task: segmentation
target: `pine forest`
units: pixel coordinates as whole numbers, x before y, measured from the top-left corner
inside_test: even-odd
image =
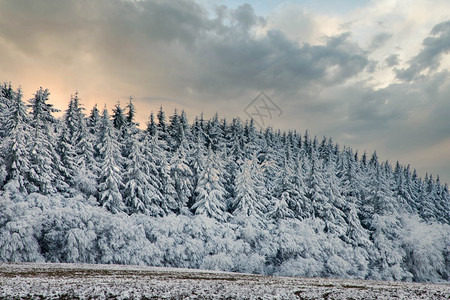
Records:
[[[428,282],[448,282],[450,278],[450,195],[448,186],[433,175],[419,176],[412,166],[380,161],[376,154],[359,153],[326,137],[309,136],[308,131],[282,131],[269,128],[258,129],[252,120],[223,119],[217,114],[208,120],[201,115],[190,121],[183,110],[167,113],[157,106],[146,124],[136,124],[136,109],[131,100],[122,107],[119,103],[110,111],[102,107],[84,108],[78,92],[72,96],[62,117],[56,118],[48,89],[40,88],[31,100],[24,100],[22,91],[4,83],[0,88],[0,262],[60,262],[145,265],[204,269],[287,276],[329,277]]]

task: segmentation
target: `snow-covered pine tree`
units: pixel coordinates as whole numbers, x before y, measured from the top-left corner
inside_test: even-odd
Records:
[[[328,157],[324,157],[323,165],[325,184],[325,194],[328,199],[328,203],[330,203],[330,209],[325,212],[325,216],[323,218],[326,227],[325,232],[336,235],[337,236],[341,236],[345,234],[348,225],[346,222],[346,216],[347,206],[343,196],[342,195],[339,188],[339,184],[340,182],[336,174],[335,162],[329,155],[327,152]]]
[[[288,198],[290,197],[288,193],[287,192],[283,192],[280,198],[275,198],[272,208],[268,212],[267,216],[275,220],[281,220],[289,218],[294,218],[295,216],[291,209],[289,209],[288,204],[287,204],[290,199]]]
[[[192,149],[189,154],[188,159],[190,168],[193,173],[192,183],[194,192],[197,187],[201,172],[204,170],[204,156],[206,151],[204,147],[204,135],[202,130],[200,127],[196,127],[195,122],[193,131],[195,135],[194,134],[194,139]],[[187,204],[190,209],[194,203],[194,197],[193,196],[191,201]]]
[[[101,121],[99,153],[100,176],[98,181],[99,197],[99,203],[113,213],[123,212],[125,208],[120,190],[123,184],[122,177],[122,170],[121,166],[122,160],[119,143],[117,141],[118,132],[113,126],[106,108],[105,106],[102,114]]]
[[[361,222],[364,227],[368,229],[372,228],[372,223],[374,219],[374,214],[381,215],[395,211],[393,204],[394,199],[389,185],[382,171],[382,165],[379,164],[375,152],[369,164],[369,178],[365,198],[363,199],[362,206],[360,209],[361,215]]]
[[[412,212],[413,208],[409,205],[413,202],[411,196],[408,191],[407,182],[405,176],[405,170],[397,160],[393,175],[393,184],[392,188],[393,196],[399,204],[404,212]]]
[[[152,175],[156,172],[156,167],[152,170],[151,162],[146,160],[146,156],[144,151],[149,151],[149,149],[143,150],[146,142],[146,136],[137,128],[137,124],[134,119],[135,115],[135,107],[130,96],[124,131],[123,152],[125,171],[123,178],[124,180],[123,198],[129,214],[136,213],[143,213],[153,215],[160,215],[160,205],[159,194],[155,192],[154,183],[149,181],[153,179]],[[154,203],[154,198],[158,198],[157,203]]]
[[[149,117],[149,121],[147,122],[147,126],[146,130],[149,135],[154,136],[156,133],[157,129],[157,125],[155,119],[154,114],[152,111]]]
[[[72,95],[68,107],[63,117],[62,128],[58,138],[57,151],[60,157],[61,161],[61,171],[65,181],[67,183],[70,185],[74,185],[74,181],[75,173],[77,168],[76,161],[76,155],[77,155],[75,147],[76,147],[77,141],[79,134],[79,125],[78,112],[75,106],[74,102],[74,98]]]
[[[4,160],[5,172],[5,184],[4,189],[14,193],[27,194],[26,183],[30,165],[30,155],[29,151],[30,135],[31,128],[29,124],[29,119],[26,106],[22,99],[22,93],[20,88],[14,93],[14,97],[9,107],[3,105],[4,121],[2,127],[5,133],[5,137],[1,143],[1,153]]]
[[[96,105],[92,111],[91,118],[86,119],[77,94],[76,95],[74,101],[74,107],[77,114],[77,137],[76,139],[75,150],[77,154],[76,159],[76,164],[77,168],[75,173],[74,182],[80,191],[88,195],[97,196],[97,178],[100,171],[95,155],[94,143],[96,143],[97,139],[95,134],[99,128],[100,124],[97,114]],[[93,127],[90,129],[89,124],[91,120]]]
[[[135,120],[136,110],[133,101],[133,97],[130,96],[128,106],[127,104],[126,110],[127,108],[126,119],[125,117],[126,122],[128,125],[132,125],[139,126],[139,122],[138,124]]]
[[[308,191],[307,186],[305,181],[306,179],[304,168],[306,156],[304,151],[301,149],[297,151],[297,155],[293,157],[292,181],[294,192],[293,194],[297,196],[292,199],[294,200],[293,211],[297,219],[303,219],[311,217],[313,213],[313,207],[310,199],[306,197]]]
[[[128,139],[127,146],[129,150],[129,155],[125,164],[125,172],[123,176],[124,187],[123,192],[123,197],[124,203],[127,207],[127,211],[129,214],[136,213],[147,213],[147,208],[151,206],[151,198],[152,194],[148,187],[150,187],[149,178],[147,171],[145,159],[142,149],[142,142],[141,144],[139,133],[134,134],[130,134],[127,138]]]
[[[175,109],[173,115],[169,117],[169,123],[167,129],[168,136],[167,140],[169,147],[170,151],[174,151],[177,149],[181,142],[181,134],[182,126],[180,117],[178,114],[177,109]]]
[[[67,187],[60,173],[61,165],[59,157],[55,151],[54,142],[55,138],[53,134],[53,127],[56,121],[52,113],[59,110],[54,109],[52,104],[47,103],[50,92],[42,87],[36,93],[34,98],[30,99],[31,115],[31,124],[33,128],[32,136],[33,140],[30,152],[30,167],[28,176],[30,184],[28,191],[38,191],[45,194],[55,192],[57,187],[62,188]]]
[[[226,154],[225,167],[228,176],[225,179],[226,182],[225,185],[226,190],[231,199],[235,199],[235,188],[234,186],[237,174],[239,170],[244,158],[243,149],[243,129],[239,119],[233,117],[232,123],[228,126],[223,126],[225,144],[226,148]]]
[[[314,216],[317,218],[324,218],[325,216],[331,208],[328,198],[326,194],[326,186],[322,164],[317,155],[317,151],[314,145],[311,149],[311,166],[308,177],[307,182],[308,191],[307,192],[307,198],[309,198],[312,204],[314,211]]]
[[[206,146],[209,147],[209,145],[214,152],[215,152],[220,149],[223,149],[224,142],[223,137],[223,132],[220,125],[218,114],[216,113],[213,118],[208,121],[206,126],[206,130],[205,132],[208,138],[206,140]]]
[[[90,133],[94,135],[97,135],[101,125],[101,118],[100,113],[98,109],[97,104],[95,104],[91,111],[89,116],[87,120],[87,126],[89,130]]]
[[[188,158],[190,150],[190,146],[187,140],[184,135],[184,130],[181,126],[181,140],[178,149],[176,150],[169,163],[170,177],[173,183],[176,193],[175,200],[177,204],[177,212],[184,214],[189,214],[188,204],[193,195],[193,173],[189,165]]]
[[[165,141],[167,141],[167,126],[165,113],[161,105],[156,117],[158,121],[157,126],[159,132],[158,134],[159,138]]]
[[[154,135],[145,134],[142,149],[144,157],[142,168],[143,172],[147,175],[148,186],[146,186],[146,191],[149,203],[146,203],[146,209],[145,213],[152,216],[161,216],[166,215],[168,211],[163,209],[164,205],[163,203],[164,197],[161,193],[162,186],[160,174],[160,165],[163,160],[166,159],[165,149],[165,142],[160,140],[158,136],[159,131],[157,130]]]
[[[226,221],[228,218],[228,214],[226,211],[226,192],[223,186],[223,181],[219,167],[218,161],[218,156],[212,151],[211,147],[208,147],[207,153],[204,158],[203,169],[199,175],[197,186],[195,190],[194,202],[192,209],[196,215],[203,214],[221,221]]]
[[[183,110],[182,109],[180,116],[180,122],[182,129],[183,127],[183,132],[184,136],[187,140],[188,141],[192,141],[193,138],[191,130],[191,126],[189,124],[187,116],[185,111]]]
[[[301,196],[296,188],[294,184],[294,178],[296,174],[293,173],[292,165],[294,167],[294,162],[289,145],[288,143],[285,143],[284,148],[281,169],[280,167],[280,172],[277,177],[276,175],[273,196],[274,198],[279,199],[274,201],[278,202],[282,198],[287,203],[288,209],[292,211],[287,215],[291,215],[295,216],[295,212],[299,212],[302,210],[299,206],[302,202]]]
[[[264,187],[261,185],[262,181],[259,176],[261,175],[257,165],[256,156],[251,160],[246,160],[241,164],[240,169],[236,176],[234,187],[235,187],[235,196],[232,203],[233,215],[242,218],[250,218],[255,220],[262,225],[267,209],[267,200],[261,190]]]
[[[12,87],[11,83],[2,83],[4,84],[0,84],[0,141],[9,134],[8,133],[7,127],[9,122],[9,111],[10,107],[13,103],[15,96],[15,92]]]
[[[349,149],[345,149],[340,156],[336,172],[339,179],[339,188],[341,193],[348,203],[357,204],[361,202],[362,197],[361,193],[362,177],[358,174],[357,169],[357,164],[352,160],[351,153]]]
[[[174,185],[175,183],[171,176],[171,172],[169,162],[171,159],[172,153],[164,151],[166,156],[159,162],[159,176],[161,184],[161,188],[160,191],[162,195],[162,200],[160,205],[165,214],[172,212],[178,212],[178,204],[176,200],[177,196],[177,193]]]
[[[120,132],[125,125],[126,123],[126,117],[124,113],[123,109],[120,105],[120,104],[119,100],[118,103],[114,106],[113,111],[112,119],[112,123],[115,129],[116,129]]]
[[[74,185],[74,181],[75,173],[77,168],[76,161],[76,156],[77,154],[74,145],[71,143],[75,142],[70,135],[70,130],[66,122],[63,122],[62,127],[61,133],[59,134],[57,146],[57,152],[60,157],[61,165],[60,169],[66,183],[70,185]]]
[[[257,153],[257,157],[260,162],[263,174],[264,182],[268,193],[272,196],[275,192],[275,180],[274,180],[281,171],[282,156],[280,156],[280,151],[276,151],[282,146],[276,141],[271,139],[271,133],[263,140],[262,145]],[[246,146],[244,146],[244,152],[251,150]]]
[[[438,221],[442,223],[450,222],[450,204],[447,200],[446,202],[445,193],[445,188],[441,184],[439,175],[438,175],[435,182],[435,196],[433,197],[435,206],[435,214]]]

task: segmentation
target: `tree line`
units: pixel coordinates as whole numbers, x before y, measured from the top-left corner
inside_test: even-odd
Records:
[[[447,184],[441,184],[438,176],[427,175],[421,179],[410,166],[379,161],[376,152],[371,155],[360,154],[347,147],[341,147],[330,138],[311,137],[308,132],[301,134],[294,130],[283,132],[269,127],[258,130],[252,120],[222,119],[216,114],[210,120],[198,115],[191,124],[184,111],[175,111],[167,118],[162,106],[155,114],[151,113],[145,129],[141,129],[135,119],[136,110],[131,98],[124,108],[118,102],[111,111],[94,106],[88,113],[82,105],[78,93],[72,95],[62,118],[55,118],[54,113],[58,111],[49,102],[50,92],[41,87],[28,102],[24,101],[21,89],[15,89],[9,84],[2,84],[0,90],[0,185],[2,197],[14,203],[25,202],[38,195],[50,198],[57,195],[61,199],[77,199],[89,206],[95,206],[119,217],[168,219],[178,215],[183,220],[200,216],[214,220],[215,224],[240,224],[275,234],[274,225],[280,234],[288,232],[281,225],[314,222],[315,230],[355,249],[376,249],[378,261],[372,261],[367,251],[367,270],[399,267],[401,276],[361,275],[355,277],[406,279],[404,273],[408,270],[416,280],[428,280],[427,276],[413,273],[413,255],[402,248],[405,244],[396,245],[404,251],[393,263],[388,261],[393,252],[384,247],[394,243],[395,235],[407,229],[399,216],[413,216],[425,224],[450,224],[450,196]],[[278,250],[272,255],[264,256],[263,273],[277,273],[273,268],[294,259],[307,258],[308,254]],[[439,253],[441,264],[433,278],[448,278],[450,255],[450,249],[444,247]],[[38,252],[46,253],[52,249],[42,235],[37,240]],[[329,265],[321,275],[334,274]],[[383,274],[381,270],[373,274]]]

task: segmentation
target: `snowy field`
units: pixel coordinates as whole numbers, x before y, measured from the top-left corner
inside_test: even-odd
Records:
[[[0,299],[72,299],[103,298],[114,299],[376,299],[450,299],[450,285],[438,284],[428,284],[350,280],[273,277],[255,275],[197,270],[146,267],[115,265],[59,264],[17,264],[1,263],[0,268]]]

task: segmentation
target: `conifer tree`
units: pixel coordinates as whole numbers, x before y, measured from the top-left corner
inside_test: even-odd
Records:
[[[28,176],[30,183],[29,190],[34,191],[39,191],[45,194],[51,193],[56,191],[56,187],[63,189],[66,185],[61,177],[60,172],[61,163],[54,146],[54,137],[52,133],[52,129],[56,121],[52,113],[57,111],[52,104],[47,103],[49,95],[49,90],[40,88],[36,93],[34,98],[30,99],[31,115],[31,122],[33,129],[32,137],[33,141],[31,146],[29,175]]]
[[[233,211],[233,215],[253,218],[262,223],[266,209],[267,201],[261,191],[261,181],[258,181],[259,170],[257,169],[256,160],[254,157],[253,160],[246,160],[241,166],[235,180],[235,196],[232,205]]]
[[[30,155],[29,151],[30,135],[31,128],[29,124],[29,120],[26,106],[22,99],[22,93],[19,88],[15,93],[13,101],[9,107],[4,107],[5,111],[5,121],[3,129],[6,134],[4,139],[1,144],[2,150],[2,155],[4,158],[5,171],[7,175],[5,178],[5,189],[13,192],[17,192],[23,194],[27,194],[26,184],[30,165]],[[3,94],[7,96],[8,92]]]
[[[62,125],[62,130],[59,136],[58,141],[57,151],[59,155],[61,163],[61,171],[63,176],[66,183],[70,183],[68,184],[73,186],[75,174],[77,167],[76,162],[76,158],[77,154],[73,142],[74,142],[71,138],[70,130],[67,124],[64,121]]]
[[[144,159],[142,168],[147,177],[148,186],[146,186],[146,192],[148,197],[149,203],[146,203],[146,214],[153,216],[161,216],[166,215],[168,211],[164,210],[164,196],[161,194],[162,186],[160,171],[161,162],[166,159],[164,148],[165,147],[164,142],[159,139],[158,134],[158,130],[154,136],[144,135],[143,150]]]
[[[122,130],[126,123],[126,117],[123,110],[120,105],[120,102],[119,102],[114,106],[113,110],[112,121],[114,128],[118,130],[119,132]]]
[[[60,157],[61,161],[61,172],[64,177],[65,181],[71,185],[73,185],[74,178],[77,167],[76,164],[76,145],[80,134],[79,129],[79,124],[80,122],[79,117],[78,100],[75,104],[74,97],[71,97],[68,108],[65,113],[63,119],[61,132],[60,133],[58,139],[57,151]],[[77,101],[78,99],[78,95],[76,95]]]
[[[101,120],[100,141],[99,154],[100,164],[99,191],[99,203],[113,213],[123,212],[125,208],[120,190],[123,184],[122,178],[120,146],[117,141],[117,130],[112,126],[106,106],[102,114]]]
[[[170,159],[170,155],[171,154],[165,153],[168,157],[164,157],[159,163],[159,176],[161,184],[161,188],[160,191],[162,195],[162,200],[160,205],[165,214],[169,214],[171,212],[179,212],[179,206],[176,200],[177,194],[175,187],[174,182],[171,176],[171,172],[169,163]]]
[[[3,138],[8,136],[8,129],[7,129],[10,116],[9,117],[9,112],[10,108],[13,104],[15,96],[15,92],[12,87],[11,83],[7,84],[8,83],[4,83],[0,85],[0,142]]]
[[[129,103],[127,106],[126,123],[129,125],[133,125],[137,126],[140,124],[136,123],[135,122],[135,118],[136,110],[134,105],[132,101],[133,99],[131,96],[129,99]]]
[[[146,213],[148,208],[152,205],[151,200],[152,193],[150,189],[149,177],[147,171],[147,163],[143,160],[145,160],[144,154],[142,150],[142,145],[139,139],[139,134],[130,134],[128,146],[130,149],[128,158],[125,164],[125,172],[123,177],[124,181],[124,202],[127,207],[127,210],[130,214],[139,212],[142,213]]]
[[[188,159],[189,145],[185,137],[183,128],[181,128],[181,141],[179,146],[172,157],[169,164],[170,173],[170,177],[173,182],[173,184],[176,193],[175,200],[177,203],[177,210],[185,215],[189,212],[188,207],[189,202],[193,195],[193,185],[192,181],[193,177],[193,173],[189,165]]]
[[[76,121],[76,129],[73,135],[74,145],[76,156],[75,160],[76,170],[74,173],[74,184],[84,193],[88,195],[97,195],[97,176],[100,171],[96,158],[96,154],[94,146],[97,142],[98,131],[100,128],[100,117],[96,104],[92,110],[90,117],[87,118],[83,112],[84,108],[82,107],[77,93],[76,92],[73,101],[74,118]]]
[[[97,104],[95,104],[91,111],[87,121],[87,126],[89,129],[90,133],[95,135],[97,134],[100,127],[101,121],[100,113],[97,107]]]
[[[207,147],[211,146],[211,149],[215,152],[219,149],[223,149],[223,133],[220,126],[218,114],[216,113],[212,119],[207,122],[206,130],[206,134],[208,138],[206,141],[206,145]]]
[[[160,139],[167,141],[167,128],[165,112],[164,113],[163,109],[161,105],[160,108],[157,114],[157,121],[158,119],[157,127],[159,132],[158,134]]]
[[[311,167],[307,184],[308,188],[307,196],[310,200],[312,204],[314,211],[314,216],[318,218],[324,218],[327,214],[331,208],[329,201],[329,199],[326,194],[326,185],[323,171],[321,163],[317,156],[317,152],[314,146],[314,142],[311,151]]]
[[[217,157],[212,150],[210,146],[204,159],[203,169],[199,175],[198,183],[195,192],[195,201],[192,209],[195,214],[204,214],[212,218],[214,218],[220,221],[225,221],[229,215],[226,211],[225,196],[226,191],[223,186],[223,183],[220,172],[218,168]]]
[[[157,129],[157,125],[155,121],[154,113],[152,111],[149,117],[149,121],[147,123],[147,128],[146,130],[149,135],[154,136],[156,133]]]
[[[300,211],[300,207],[298,207],[301,202],[300,195],[296,189],[294,185],[294,178],[295,176],[292,169],[293,164],[293,160],[291,154],[288,144],[285,144],[285,148],[283,152],[283,160],[279,175],[275,178],[275,184],[273,196],[278,199],[283,198],[286,203],[288,207],[292,212],[288,215],[293,215],[294,211]]]

